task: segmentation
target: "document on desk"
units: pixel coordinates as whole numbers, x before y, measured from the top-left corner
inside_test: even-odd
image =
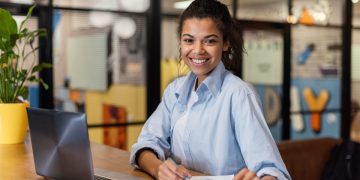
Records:
[[[191,180],[232,180],[234,179],[234,175],[226,175],[222,176],[192,176]]]

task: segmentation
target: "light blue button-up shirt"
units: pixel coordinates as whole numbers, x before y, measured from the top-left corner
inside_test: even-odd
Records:
[[[291,179],[282,160],[280,154],[269,130],[263,115],[259,99],[252,87],[225,69],[224,65],[221,61],[219,64],[199,86],[196,91],[198,98],[189,111],[189,116],[184,132],[183,146],[186,158],[179,161],[187,168],[210,175],[225,175],[236,174],[243,168],[247,168],[255,172],[258,176],[267,175],[271,175],[281,179]],[[132,146],[130,162],[133,166],[139,168],[135,162],[135,158],[136,152],[145,147],[153,149],[156,152],[159,159],[164,160],[173,153],[172,134],[175,123],[178,119],[184,115],[193,85],[196,79],[196,75],[190,72],[186,77],[179,78],[171,83],[165,91],[161,102],[155,111],[146,122],[138,139],[138,142]]]

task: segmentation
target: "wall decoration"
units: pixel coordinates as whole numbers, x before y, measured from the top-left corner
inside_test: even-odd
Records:
[[[67,42],[67,54],[66,61],[68,76],[70,80],[70,88],[74,89],[91,90],[96,90],[103,91],[107,90],[107,34],[103,32],[95,32],[97,33],[87,34],[71,37]]]
[[[310,113],[306,113],[302,114],[304,125],[304,129],[301,131],[296,130],[298,129],[291,128],[291,133],[290,135],[291,139],[304,139],[320,137],[332,137],[339,138],[340,136],[340,80],[338,79],[318,79],[292,78],[292,87],[297,88],[300,96],[300,105],[301,111],[306,112],[316,109],[322,112],[317,115]],[[327,112],[327,110],[331,110],[331,112]],[[294,127],[294,124],[290,125]],[[290,121],[292,123],[295,121]],[[304,91],[306,92],[304,95]]]
[[[309,58],[311,54],[315,49],[315,45],[312,43],[311,43],[306,46],[304,51],[299,53],[297,56],[297,63],[300,64],[305,64],[305,63]]]
[[[305,7],[303,7],[302,13],[298,21],[299,23],[309,25],[313,25],[314,23],[314,19],[307,8]]]
[[[279,116],[281,112],[281,99],[279,95],[274,91],[274,89],[267,87],[269,88],[265,88],[265,110],[265,114],[266,120],[269,126],[271,126],[275,124],[279,120]]]
[[[291,61],[292,59],[291,75],[294,77],[309,78],[314,78],[318,79],[323,78],[339,78],[340,74],[341,66],[341,50],[338,48],[341,43],[341,33],[340,29],[329,28],[323,27],[311,27],[299,25],[292,28],[292,35],[293,43],[291,47],[292,54]],[[314,49],[311,49],[313,45]]]
[[[337,118],[336,120],[336,114],[334,113],[327,113],[327,122],[328,124],[332,124],[336,122]]]
[[[283,76],[283,38],[281,32],[277,31],[262,31],[260,30],[256,31],[253,30],[249,31],[244,31],[244,47],[246,51],[243,56],[243,79],[248,82],[255,84],[272,85],[277,85],[282,84]]]
[[[300,95],[297,88],[294,86],[292,86],[290,90],[291,105],[290,108],[291,116],[290,114],[291,124],[292,129],[298,132],[303,132],[305,128],[305,126],[302,114],[300,113],[301,109],[300,100]]]
[[[110,146],[115,147],[126,150],[127,149],[127,145],[126,138],[127,140],[126,133],[126,129],[125,125],[120,127],[116,127],[104,128],[103,143]],[[106,124],[123,123],[127,122],[127,117],[126,119],[127,114],[125,108],[121,106],[116,106],[105,104],[103,104],[103,123]]]
[[[281,102],[282,90],[280,85],[276,86],[255,84],[254,87],[259,96],[262,106],[265,118],[266,121],[272,134],[272,135],[276,141],[280,141],[282,138],[282,127],[283,123],[280,115],[281,111]]]
[[[318,24],[325,25],[330,23],[331,24],[336,24],[338,25],[342,23],[342,14],[343,6],[343,1],[335,0],[294,0],[296,1],[292,1],[292,6],[291,10],[294,17],[298,19],[299,22],[302,17],[304,17],[304,8],[306,9],[313,22],[313,24]]]
[[[319,133],[321,129],[321,124],[320,119],[321,121],[320,112],[324,110],[329,99],[329,92],[326,90],[322,89],[317,97],[315,95],[311,88],[307,87],[303,89],[303,95],[310,111],[319,111],[317,112],[312,112],[311,117],[311,126],[314,132]]]

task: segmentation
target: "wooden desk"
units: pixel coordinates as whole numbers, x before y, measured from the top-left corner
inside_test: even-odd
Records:
[[[28,137],[24,143],[20,144],[10,145],[0,145],[0,179],[2,180],[15,179],[13,180],[38,179],[44,179],[40,176],[36,175],[35,168],[32,151],[31,143]],[[145,179],[154,179],[145,173],[135,169],[129,165],[129,159],[130,153],[126,151],[121,150],[100,144],[92,143],[91,148],[93,156],[94,167],[109,170],[126,174],[138,177]]]

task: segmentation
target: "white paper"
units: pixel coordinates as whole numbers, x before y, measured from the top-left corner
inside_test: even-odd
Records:
[[[234,179],[234,175],[225,175],[223,176],[194,176],[190,179],[193,180],[232,180]]]

